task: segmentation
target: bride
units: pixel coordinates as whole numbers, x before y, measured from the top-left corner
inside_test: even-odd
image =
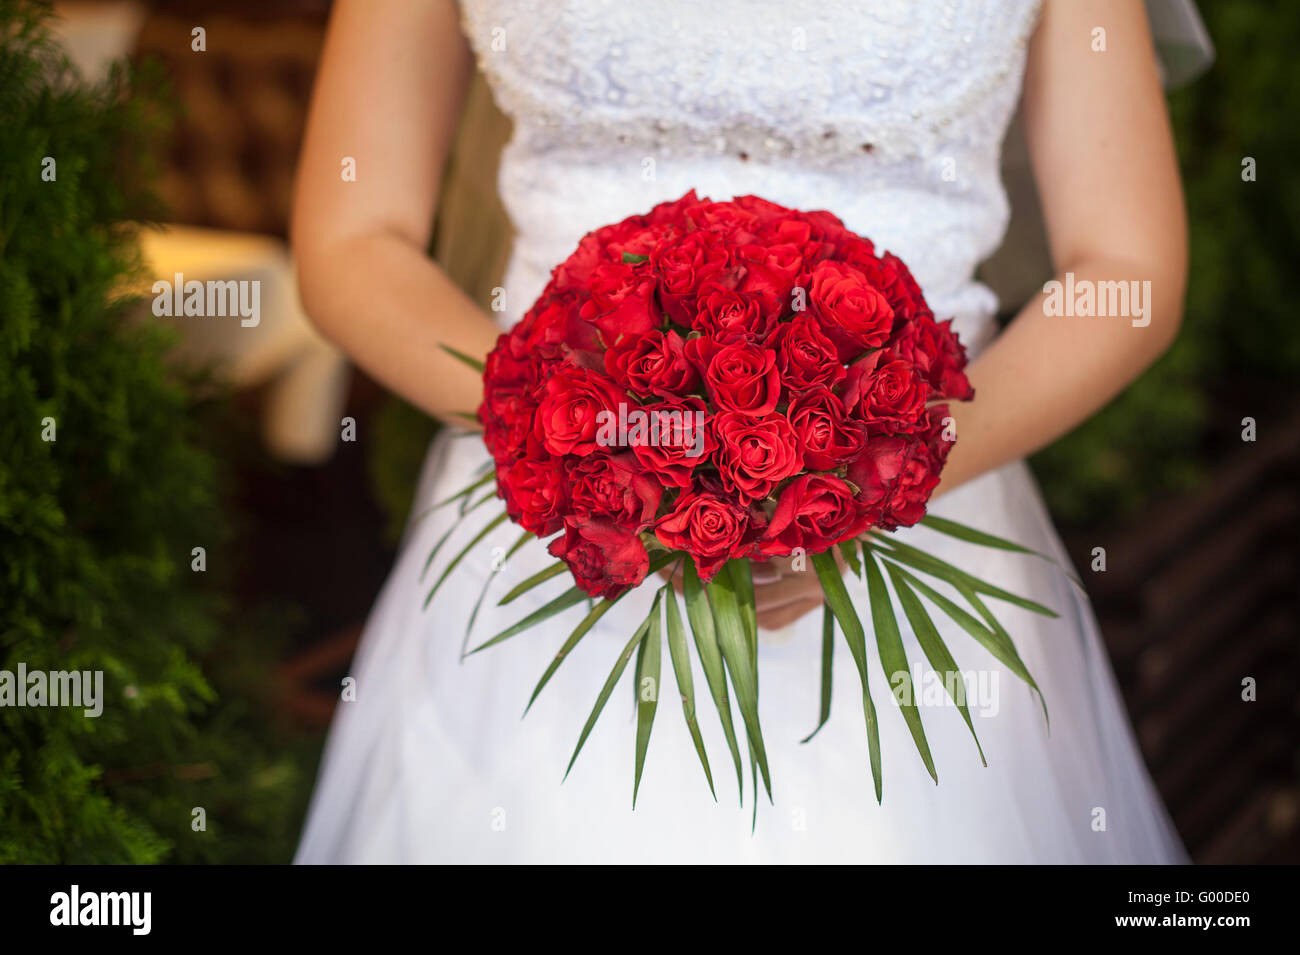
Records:
[[[838,4],[797,0],[667,0],[652,5],[601,0],[340,0],[335,5],[302,157],[293,229],[303,301],[318,326],[374,377],[436,417],[477,408],[481,382],[438,344],[481,357],[527,308],[584,232],[694,190],[717,200],[751,193],[797,209],[827,209],[910,265],[937,317],[951,317],[971,352],[976,401],[952,407],[959,435],[931,511],[1067,560],[1022,458],[1080,424],[1167,349],[1179,326],[1186,271],[1186,232],[1178,174],[1146,18],[1139,0],[988,0]],[[1030,691],[960,630],[937,623],[969,681],[985,768],[956,709],[935,704],[923,713],[940,784],[930,779],[896,707],[882,706],[883,803],[874,800],[856,671],[847,652],[835,655],[831,720],[808,744],[819,710],[821,590],[815,575],[774,560],[758,584],[762,716],[776,802],[761,801],[755,832],[724,771],[712,800],[681,716],[665,709],[657,720],[635,811],[632,807],[632,687],[617,691],[567,781],[560,780],[599,686],[647,608],[651,587],[633,593],[600,621],[521,720],[530,691],[583,609],[484,653],[461,659],[465,624],[489,575],[498,596],[551,561],[537,543],[499,563],[515,535],[507,525],[470,555],[426,613],[421,565],[452,519],[449,508],[413,518],[401,554],[371,614],[352,674],[356,696],[339,704],[297,861],[1160,863],[1186,858],[1142,763],[1088,602],[1049,562],[967,546],[916,527],[903,538],[1060,612],[1054,620],[1002,605],[1003,619],[1044,694],[1051,726]],[[441,176],[476,59],[514,125],[499,184],[516,233],[500,314],[483,314],[426,256]],[[1037,297],[995,336],[995,298],[972,274],[1001,241],[1008,214],[998,166],[1007,121],[1020,100],[1058,280],[1071,283],[1150,282],[1143,318],[1061,316]],[[487,459],[480,441],[443,434],[430,450],[414,514],[468,483]],[[490,595],[476,621],[477,643],[555,595],[544,586],[502,609]],[[715,713],[701,709],[700,726],[717,768],[727,752]],[[923,673],[924,654],[905,631],[912,673]],[[866,586],[850,578],[850,592],[865,614]],[[892,695],[877,666],[875,700]]]

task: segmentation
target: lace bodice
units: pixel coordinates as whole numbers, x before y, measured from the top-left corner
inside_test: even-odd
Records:
[[[997,304],[990,290],[972,281],[975,268],[1000,243],[1009,211],[998,173],[1002,138],[1020,91],[1027,40],[1036,20],[1038,0],[881,0],[853,5],[804,0],[660,0],[650,4],[612,0],[461,0],[463,26],[500,105],[516,126],[499,171],[502,198],[517,232],[506,284],[508,320],[517,319],[543,287],[551,268],[570,253],[583,233],[694,189],[717,200],[752,193],[795,208],[831,210],[855,230],[907,261],[939,316],[954,316],[967,343],[978,348]]]

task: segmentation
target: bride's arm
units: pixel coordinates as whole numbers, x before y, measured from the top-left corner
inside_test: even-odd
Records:
[[[1186,221],[1174,149],[1144,10],[1140,0],[1047,0],[1029,52],[1022,113],[1058,281],[1073,272],[1074,282],[1150,281],[1149,324],[1139,328],[1127,317],[1052,317],[1044,314],[1044,295],[1036,296],[969,369],[977,399],[952,406],[957,435],[940,490],[945,490],[1043,447],[1089,417],[1142,372],[1171,345],[1181,321],[1186,275]],[[1105,52],[1093,52],[1094,29],[1105,29]]]
[[[482,394],[479,376],[437,348],[440,342],[480,357],[493,346],[498,329],[426,256],[444,162],[451,145],[472,70],[472,56],[461,33],[454,0],[340,0],[334,6],[307,125],[291,222],[292,243],[304,306],[319,329],[379,381],[433,415],[476,410]],[[355,182],[344,179],[345,161],[355,161]]]

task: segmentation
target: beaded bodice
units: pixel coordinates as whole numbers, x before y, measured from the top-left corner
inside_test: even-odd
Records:
[[[463,26],[500,106],[514,120],[514,134],[502,158],[500,192],[517,234],[507,283],[507,319],[517,318],[541,289],[551,268],[570,253],[583,233],[694,189],[719,200],[750,192],[795,208],[824,208],[908,263],[939,316],[955,315],[964,338],[976,346],[997,304],[990,291],[973,281],[974,268],[1001,242],[1008,206],[999,176],[1000,145],[1020,91],[1027,41],[1036,20],[1038,0],[881,0],[856,4],[795,0],[551,0],[461,0]]]

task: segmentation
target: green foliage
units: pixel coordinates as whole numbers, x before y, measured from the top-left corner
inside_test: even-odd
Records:
[[[189,387],[166,363],[167,339],[158,329],[126,320],[135,304],[121,292],[138,273],[137,250],[123,218],[149,209],[147,148],[158,130],[154,100],[135,94],[122,71],[93,89],[77,80],[50,40],[36,5],[0,1],[0,450],[0,669],[103,671],[103,712],[95,719],[72,707],[0,706],[0,863],[69,862],[94,863],[286,859],[303,789],[294,761],[269,743],[255,694],[267,660],[255,626],[243,614],[236,634],[222,624],[227,610],[207,574],[191,571],[192,548],[205,547],[210,567],[218,568],[225,534],[213,456],[199,445],[199,413]],[[191,829],[194,807],[206,810],[206,832]],[[55,161],[53,181],[42,179],[46,156]]]
[[[1290,288],[1300,253],[1300,181],[1292,173],[1300,139],[1294,117],[1300,114],[1300,73],[1295,68],[1291,41],[1300,31],[1300,5],[1201,4],[1201,11],[1218,52],[1211,72],[1171,96],[1171,111],[1186,191],[1190,226],[1190,275],[1184,323],[1180,337],[1170,352],[1115,402],[1075,432],[1037,456],[1033,463],[1055,514],[1073,523],[1095,523],[1135,511],[1203,479],[1208,462],[1207,442],[1217,433],[1235,432],[1243,415],[1263,417],[1273,408],[1293,406],[1289,385],[1300,372],[1300,336],[1295,335]],[[1254,158],[1257,181],[1243,181],[1243,159]]]
[[[398,398],[389,398],[377,413],[373,424],[374,438],[367,463],[371,487],[386,516],[385,539],[394,545],[399,540],[411,508],[417,479],[430,442],[438,430],[438,423],[420,410]]]

